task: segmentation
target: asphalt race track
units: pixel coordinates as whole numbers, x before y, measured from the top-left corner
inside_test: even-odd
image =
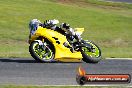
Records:
[[[76,76],[77,70],[80,65],[85,69],[88,74],[128,74],[132,75],[132,60],[110,59],[100,61],[98,64],[88,64],[84,62],[80,63],[38,63],[32,59],[25,59],[19,58],[13,59],[1,58],[0,61],[0,84],[8,84],[25,85],[78,85],[76,82]],[[124,84],[127,85],[131,85],[132,87],[132,83],[128,84]],[[118,83],[117,85],[119,85]]]
[[[132,3],[132,0],[104,0],[106,1],[110,1],[117,2],[121,2]]]

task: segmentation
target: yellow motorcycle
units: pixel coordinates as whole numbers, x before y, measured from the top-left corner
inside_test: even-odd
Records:
[[[79,62],[83,61],[87,63],[98,63],[101,59],[101,51],[99,47],[91,41],[87,40],[81,40],[77,42],[74,44],[73,45],[75,52],[72,52],[71,50],[70,43],[68,41],[66,36],[59,32],[51,29],[45,28],[39,25],[32,35],[30,34],[29,38],[29,42],[30,46],[29,47],[29,51],[32,57],[36,60],[40,62],[52,62],[56,61],[63,62]],[[75,32],[81,35],[83,33],[84,29],[85,28],[75,28]]]

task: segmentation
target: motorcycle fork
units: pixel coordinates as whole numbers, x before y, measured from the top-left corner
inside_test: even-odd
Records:
[[[41,40],[43,44],[38,46],[40,47],[38,48],[42,48],[44,50],[47,48],[43,46],[47,45],[44,43],[44,38],[41,39]]]

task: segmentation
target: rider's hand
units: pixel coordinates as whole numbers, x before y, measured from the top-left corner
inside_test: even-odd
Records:
[[[55,19],[53,20],[49,20],[48,19],[47,24],[51,26],[51,27],[59,23],[59,21]]]

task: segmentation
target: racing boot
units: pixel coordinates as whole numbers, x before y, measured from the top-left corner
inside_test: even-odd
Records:
[[[73,46],[70,48],[70,50],[73,54],[74,53],[76,52]]]
[[[75,50],[73,46],[73,45],[72,43],[70,47],[65,41],[63,45],[68,48],[70,48],[70,50],[73,54],[75,51]]]

